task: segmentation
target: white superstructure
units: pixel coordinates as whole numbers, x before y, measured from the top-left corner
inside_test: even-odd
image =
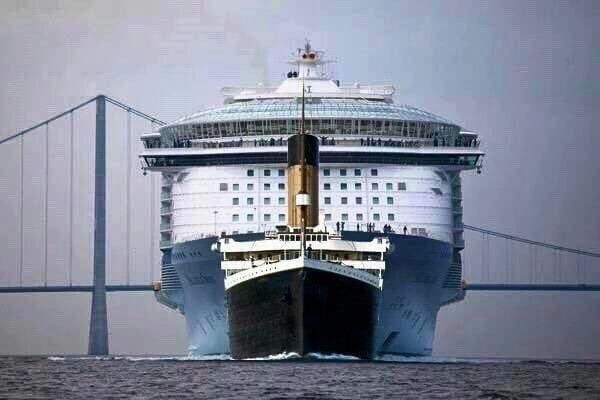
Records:
[[[397,232],[402,232],[406,225],[408,232],[449,242],[453,241],[453,221],[452,190],[449,176],[442,170],[431,167],[390,166],[370,164],[353,167],[334,164],[320,169],[320,190],[319,223],[331,231],[335,231],[337,222],[344,223],[345,230],[366,230],[367,224],[373,223],[378,230],[388,224]],[[190,169],[179,175],[172,185],[172,207],[171,228],[173,242],[179,242],[195,238],[198,234],[245,233],[271,231],[277,225],[285,224],[287,217],[286,178],[284,165],[215,166]]]

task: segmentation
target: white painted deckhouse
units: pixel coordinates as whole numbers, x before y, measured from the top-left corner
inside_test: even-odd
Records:
[[[324,52],[313,50],[308,43],[293,54],[285,79],[276,87],[227,87],[223,89],[224,104],[182,118],[142,137],[145,148],[140,156],[145,170],[162,172],[160,246],[163,253],[161,289],[157,294],[159,301],[182,312],[186,318],[191,352],[199,354],[228,353],[225,292],[219,254],[211,249],[219,236],[230,236],[242,241],[259,240],[287,220],[286,162],[288,137],[298,131],[303,81],[306,87],[305,100],[306,131],[318,137],[320,142],[319,197],[319,224],[331,232],[373,231],[390,233],[391,248],[395,249],[389,261],[418,271],[404,269],[395,280],[396,300],[385,300],[385,278],[382,307],[396,305],[396,312],[379,318],[390,325],[382,331],[379,345],[383,353],[430,354],[437,312],[441,306],[464,297],[461,287],[462,271],[460,253],[464,247],[462,213],[461,171],[480,169],[483,156],[477,134],[463,130],[458,124],[429,112],[393,102],[394,88],[388,85],[345,84],[324,73]],[[393,266],[386,265],[386,275]]]

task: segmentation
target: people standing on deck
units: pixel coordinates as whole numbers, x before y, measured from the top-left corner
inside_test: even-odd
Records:
[[[340,230],[340,223],[338,220],[336,223],[336,231],[339,232]]]
[[[404,226],[403,231],[404,235],[406,235],[408,230],[406,226]]]

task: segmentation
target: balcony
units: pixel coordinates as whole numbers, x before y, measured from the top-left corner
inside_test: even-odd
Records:
[[[173,210],[173,209],[171,205],[166,205],[168,206],[161,206],[160,211],[161,215],[165,215],[172,214]]]
[[[164,191],[162,192],[161,193],[161,200],[163,201],[168,200],[169,202],[172,198],[172,193],[169,191]]]

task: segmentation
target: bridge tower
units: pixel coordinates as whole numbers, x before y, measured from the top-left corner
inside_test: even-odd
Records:
[[[94,233],[93,268],[93,286],[88,349],[88,355],[108,355],[108,333],[106,291],[106,98],[101,94],[96,100],[95,153],[95,184],[94,207]]]

